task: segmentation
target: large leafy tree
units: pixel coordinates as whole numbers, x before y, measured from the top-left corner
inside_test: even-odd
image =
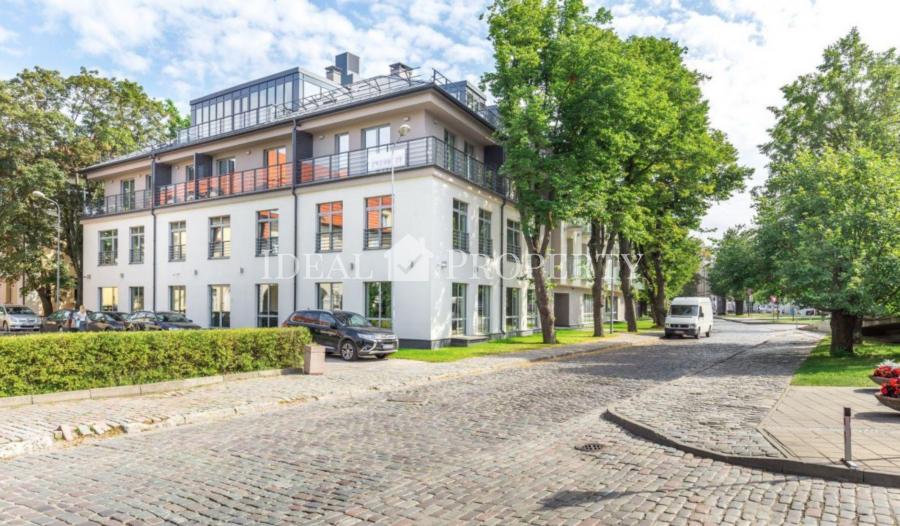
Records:
[[[773,111],[777,120],[770,132],[771,140],[760,148],[769,156],[770,179],[757,194],[759,243],[766,274],[788,295],[798,301],[831,312],[832,353],[853,352],[854,336],[863,316],[898,312],[899,279],[897,226],[900,210],[898,157],[900,153],[900,60],[894,48],[879,54],[866,46],[856,29],[825,50],[821,66],[781,89],[786,103]]]
[[[159,101],[148,96],[140,85],[130,81],[101,77],[96,72],[83,69],[77,74],[66,77],[55,71],[36,68],[22,71],[12,79],[0,82],[0,242],[0,278],[25,276],[26,286],[39,292],[45,311],[52,310],[55,284],[55,263],[48,263],[44,253],[54,251],[56,231],[55,210],[49,216],[45,211],[49,203],[28,198],[37,189],[61,204],[62,212],[62,244],[68,274],[74,275],[77,302],[82,300],[82,235],[79,221],[86,201],[92,199],[97,190],[79,177],[79,170],[98,161],[135,150],[170,138],[176,129],[188,124],[171,101]]]
[[[714,260],[709,270],[709,280],[712,292],[720,296],[731,298],[735,301],[735,314],[744,314],[744,301],[747,296],[747,290],[757,288],[757,275],[752,269],[756,266],[757,256],[755,232],[742,226],[737,226],[727,229],[721,239],[716,241],[714,248]]]
[[[515,189],[540,316],[544,342],[555,342],[554,320],[545,272],[553,230],[560,221],[574,216],[578,179],[586,170],[584,148],[592,147],[588,142],[578,140],[585,113],[571,110],[578,99],[582,60],[591,44],[603,35],[597,28],[609,20],[606,11],[590,16],[581,0],[497,0],[487,8],[489,37],[494,46],[495,72],[485,75],[484,80],[497,100],[502,123],[498,136],[507,156],[502,169]]]

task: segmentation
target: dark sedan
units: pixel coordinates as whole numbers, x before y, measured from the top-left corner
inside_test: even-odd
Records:
[[[140,331],[141,330],[177,330],[200,329],[200,327],[180,313],[174,312],[162,312],[138,311],[131,314],[126,321],[126,330]]]
[[[41,325],[41,331],[46,332],[65,332],[75,330],[75,325],[73,320],[75,311],[71,309],[63,309],[52,313],[44,318]]]
[[[339,353],[344,360],[351,361],[361,356],[374,356],[382,360],[398,349],[398,337],[390,330],[376,327],[370,324],[366,318],[356,313],[345,311],[303,310],[293,313],[282,325],[286,327],[305,327],[310,330],[315,342],[326,347],[326,352]]]
[[[88,312],[87,319],[86,330],[91,332],[106,331],[121,331],[125,330],[125,322],[117,316],[120,313],[110,312]]]

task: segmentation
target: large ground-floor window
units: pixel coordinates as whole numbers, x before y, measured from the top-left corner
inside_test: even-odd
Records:
[[[257,327],[277,327],[279,322],[278,319],[278,284],[257,284]]]
[[[506,288],[505,309],[505,328],[506,332],[515,332],[519,330],[520,326],[520,298],[521,292],[519,288]]]
[[[317,307],[318,309],[330,311],[338,310],[342,310],[343,288],[343,284],[339,282],[330,282],[326,283],[316,283]]]
[[[130,287],[130,311],[132,312],[139,311],[144,309],[144,287]]]
[[[594,299],[592,294],[583,294],[583,316],[582,318],[584,323],[592,323],[594,314]]]
[[[392,286],[391,282],[364,282],[365,290],[365,300],[366,310],[365,314],[370,323],[378,327],[387,328],[392,328]]]
[[[118,287],[101,287],[99,290],[99,302],[100,310],[106,312],[114,312],[119,310],[118,301]]]
[[[230,285],[211,285],[209,288],[210,304],[210,328],[226,328],[230,327],[230,308],[231,304],[230,289]]]
[[[477,310],[477,328],[478,334],[490,334],[491,330],[491,308],[492,294],[491,287],[486,285],[478,285]]]
[[[464,335],[466,331],[467,318],[466,305],[467,288],[466,284],[460,283],[453,283],[451,294],[451,334],[456,335]]]
[[[533,289],[528,289],[527,292],[526,302],[527,314],[526,320],[527,328],[531,329],[538,327],[539,323],[538,309],[537,306],[535,290]]]
[[[186,313],[186,286],[169,286],[169,310],[173,312],[177,312],[182,314]]]

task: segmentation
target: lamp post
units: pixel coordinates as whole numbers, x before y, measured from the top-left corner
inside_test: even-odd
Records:
[[[56,251],[56,280],[55,303],[55,308],[58,310],[60,306],[60,247],[61,225],[61,208],[59,203],[49,198],[41,191],[36,190],[32,192],[32,196],[46,200],[55,205],[57,210],[57,228]]]

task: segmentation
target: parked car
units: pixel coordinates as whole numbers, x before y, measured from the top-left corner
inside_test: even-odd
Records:
[[[397,337],[391,330],[372,326],[366,318],[357,313],[346,311],[303,310],[295,312],[286,319],[282,326],[289,327],[305,327],[309,329],[315,342],[325,347],[327,353],[338,353],[342,359],[349,361],[355,360],[361,356],[374,356],[382,360],[397,350],[399,342]]]
[[[175,312],[165,312],[137,311],[130,314],[126,320],[126,330],[177,330],[200,329],[200,326],[187,319],[183,314]]]
[[[125,325],[124,321],[118,318],[117,313],[111,312],[97,312],[89,311],[87,314],[87,322],[85,330],[90,332],[107,331],[121,331],[125,330]]]
[[[39,331],[41,328],[41,320],[32,309],[22,305],[8,304],[0,304],[0,331],[4,332],[21,331]]]
[[[673,335],[692,336],[697,339],[704,335],[709,338],[713,324],[713,312],[710,299],[703,297],[676,297],[672,302],[665,320],[664,337],[667,338]]]
[[[61,309],[45,317],[41,325],[41,331],[46,332],[65,332],[75,330],[74,315],[76,311],[72,309]]]

